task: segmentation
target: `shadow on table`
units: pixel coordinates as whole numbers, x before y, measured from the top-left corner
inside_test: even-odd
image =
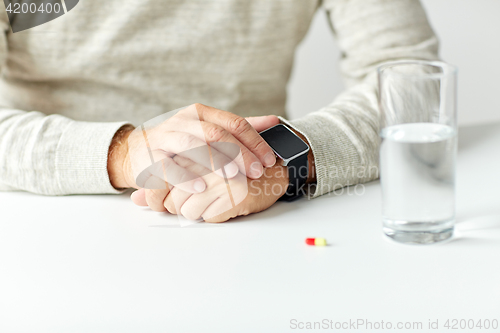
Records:
[[[464,219],[457,219],[456,230],[461,231],[481,230],[492,229],[500,229],[500,214],[498,215],[485,215]]]
[[[456,218],[456,225],[460,227],[468,230],[477,229],[483,229],[485,228],[480,226],[494,225],[500,229],[500,205],[496,206],[477,206],[474,210],[470,210],[459,214]],[[490,222],[495,221],[497,222]]]
[[[495,135],[499,135],[500,127],[500,123],[494,123],[494,124],[460,127],[458,133],[458,150],[463,151],[472,148],[476,145],[490,137]]]
[[[463,246],[461,245],[477,245],[481,246],[490,245],[496,245],[500,244],[500,240],[488,238],[473,237],[460,235],[456,235],[448,242],[444,245],[450,244]]]
[[[455,236],[451,242],[453,243],[468,244],[474,245],[475,244],[481,245],[490,244],[500,244],[500,238],[480,237],[475,231],[487,231],[500,230],[500,213],[498,209],[492,211],[492,213],[482,211],[483,215],[471,216],[473,215],[458,217],[455,229]],[[491,234],[495,236],[495,233]]]

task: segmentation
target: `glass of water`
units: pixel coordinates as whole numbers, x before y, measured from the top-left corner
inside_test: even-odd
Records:
[[[383,232],[389,237],[401,243],[429,244],[445,240],[453,235],[455,219],[455,170],[457,146],[457,129],[456,96],[457,72],[454,66],[438,61],[397,61],[384,64],[378,68],[381,141],[380,152],[380,178],[382,193]]]

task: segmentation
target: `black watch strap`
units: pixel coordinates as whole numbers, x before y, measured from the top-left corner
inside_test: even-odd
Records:
[[[290,161],[287,166],[288,170],[289,180],[289,185],[287,190],[283,196],[278,200],[283,201],[293,201],[299,198],[304,194],[302,189],[306,182],[308,177],[309,172],[308,161],[308,154],[304,152],[304,154]]]

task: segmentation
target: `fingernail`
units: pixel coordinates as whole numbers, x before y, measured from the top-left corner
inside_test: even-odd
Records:
[[[276,158],[274,154],[275,153],[267,153],[264,158],[264,162],[266,167],[272,167],[276,162]]]
[[[232,162],[228,164],[224,167],[224,168],[226,175],[227,178],[232,178],[237,175],[237,174],[239,170],[237,165],[233,162]]]
[[[253,162],[250,167],[249,175],[253,178],[260,178],[260,177],[263,173],[263,168],[261,163],[257,162]]]
[[[198,181],[195,181],[194,185],[194,189],[198,192],[200,193],[204,191],[206,187],[204,182],[200,180],[196,180]]]

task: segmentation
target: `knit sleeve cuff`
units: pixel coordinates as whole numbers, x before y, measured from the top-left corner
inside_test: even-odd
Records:
[[[110,182],[107,169],[108,153],[110,144],[116,132],[127,123],[123,122],[105,123],[96,123],[90,122],[72,121],[63,132],[56,150],[56,159],[55,163],[56,171],[56,178],[62,194],[117,194],[122,192],[114,188]]]
[[[316,186],[307,186],[307,195],[311,198],[315,198],[324,194],[349,185],[353,185],[351,174],[357,172],[357,166],[362,165],[357,149],[342,129],[329,119],[322,119],[328,115],[325,115],[318,112],[296,120],[289,120],[279,117],[281,121],[301,134],[307,139],[314,156],[314,169],[316,173]]]

